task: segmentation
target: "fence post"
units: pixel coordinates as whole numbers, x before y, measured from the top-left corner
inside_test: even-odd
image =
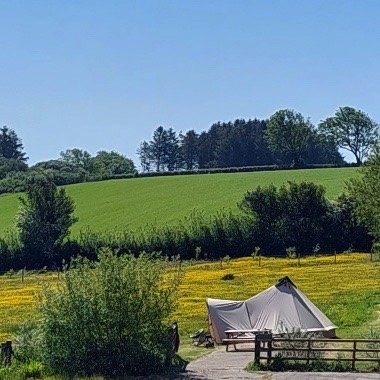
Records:
[[[255,352],[254,363],[257,365],[261,364],[260,363],[260,343],[258,335],[256,335],[255,338]]]
[[[334,262],[336,265],[337,261],[337,254],[335,250],[334,252]]]
[[[307,350],[308,348],[307,353],[307,359],[306,363],[309,364],[310,360],[311,346],[311,340],[310,338],[308,339]]]
[[[353,343],[353,348],[352,363],[352,371],[355,371],[355,367],[356,351],[357,344],[356,339]]]
[[[25,268],[23,268],[21,274],[21,278],[22,284],[24,282],[24,278]]]
[[[267,346],[268,350],[267,357],[267,364],[271,364],[270,363],[272,359],[272,341],[271,339],[267,341]]]
[[[8,366],[11,364],[11,357],[13,353],[12,346],[12,342],[10,341],[6,341],[5,343],[1,343],[0,362],[1,365]]]

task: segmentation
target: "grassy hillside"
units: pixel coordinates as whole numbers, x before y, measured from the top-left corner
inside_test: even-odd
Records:
[[[188,215],[195,208],[209,214],[215,213],[222,208],[231,209],[238,213],[236,205],[242,198],[245,192],[253,189],[259,185],[267,185],[271,183],[278,186],[289,180],[300,181],[313,181],[326,187],[326,193],[329,198],[334,199],[344,190],[346,180],[357,175],[357,168],[335,168],[333,169],[319,169],[222,174],[143,178],[87,183],[67,186],[68,193],[73,197],[76,204],[76,214],[79,218],[79,222],[72,228],[74,236],[79,230],[89,227],[95,231],[120,231],[127,227],[134,228],[140,228],[155,221],[160,225],[167,223],[174,223]],[[13,227],[18,205],[18,194],[0,196],[0,234]]]

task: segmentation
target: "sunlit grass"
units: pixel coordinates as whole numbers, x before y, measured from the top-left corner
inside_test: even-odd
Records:
[[[181,352],[189,360],[202,354],[206,351],[191,347],[189,334],[201,328],[207,329],[207,311],[205,301],[206,297],[237,300],[247,299],[276,283],[277,279],[286,275],[290,277],[300,290],[325,313],[339,327],[337,334],[342,337],[360,337],[369,331],[369,326],[379,326],[376,317],[380,302],[380,263],[371,262],[368,254],[337,255],[336,264],[334,256],[301,258],[301,267],[297,267],[297,259],[271,258],[262,258],[260,268],[257,260],[250,257],[232,260],[227,263],[213,262],[188,262],[183,264],[185,274],[180,288],[178,309],[174,317],[179,323],[182,343]],[[10,338],[17,327],[24,322],[37,320],[36,305],[36,297],[44,283],[57,284],[58,278],[57,273],[38,274],[27,271],[23,283],[20,275],[0,276],[0,342]],[[234,274],[234,280],[223,281],[222,277],[228,273]]]
[[[338,335],[354,337],[359,336],[367,331],[370,321],[374,318],[376,305],[380,304],[380,263],[371,263],[368,254],[349,254],[347,255],[338,255],[336,265],[334,256],[301,258],[301,266],[297,267],[297,259],[269,258],[262,258],[260,268],[257,260],[250,257],[234,260],[223,264],[222,269],[220,262],[210,263],[188,264],[184,281],[181,287],[180,305],[176,316],[183,331],[189,333],[202,327],[207,328],[206,318],[207,314],[205,301],[207,297],[214,298],[237,300],[244,300],[262,291],[276,283],[279,278],[289,276],[303,293],[308,297],[339,326]],[[234,274],[234,279],[229,281],[223,281],[222,277],[228,273]]]
[[[167,224],[177,224],[179,220],[184,219],[195,209],[201,210],[207,215],[213,215],[222,209],[229,209],[236,213],[239,212],[237,205],[247,191],[251,191],[259,185],[264,186],[270,184],[280,186],[290,180],[298,182],[309,181],[323,185],[326,189],[327,198],[334,199],[345,189],[345,181],[352,177],[358,176],[358,168],[328,168],[326,169],[315,169],[268,171],[259,172],[165,177],[141,178],[77,184],[66,186],[68,194],[73,197],[76,205],[76,216],[80,219],[73,227],[72,232],[74,236],[88,227],[94,231],[123,231],[127,228],[136,229],[155,222],[160,226]],[[5,230],[14,228],[15,219],[19,202],[17,193],[10,195],[0,195],[0,208],[1,212],[0,235],[3,235]]]

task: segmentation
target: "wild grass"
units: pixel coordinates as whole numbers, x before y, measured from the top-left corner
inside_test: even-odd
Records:
[[[289,180],[296,181],[311,181],[325,186],[327,197],[334,199],[343,191],[347,180],[358,175],[358,168],[328,168],[326,169],[314,169],[222,174],[143,178],[87,183],[71,185],[66,187],[68,194],[73,197],[76,205],[76,214],[79,218],[79,222],[73,227],[72,231],[74,236],[87,227],[96,232],[112,231],[113,232],[122,231],[126,228],[137,229],[155,222],[159,225],[174,224],[188,216],[194,209],[204,211],[206,215],[212,215],[222,209],[230,209],[238,213],[237,202],[241,200],[245,192],[252,190],[259,185],[264,186],[272,183],[278,187]],[[18,194],[0,196],[0,235],[3,235],[5,230],[14,228],[14,222],[18,207]]]

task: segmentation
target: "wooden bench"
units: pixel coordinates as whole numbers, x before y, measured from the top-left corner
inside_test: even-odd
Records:
[[[226,351],[229,351],[229,345],[233,344],[234,346],[235,351],[238,351],[237,347],[236,349],[236,344],[241,343],[254,343],[255,341],[255,337],[237,337],[233,338],[230,338],[222,339],[223,344],[227,345],[226,346]]]

